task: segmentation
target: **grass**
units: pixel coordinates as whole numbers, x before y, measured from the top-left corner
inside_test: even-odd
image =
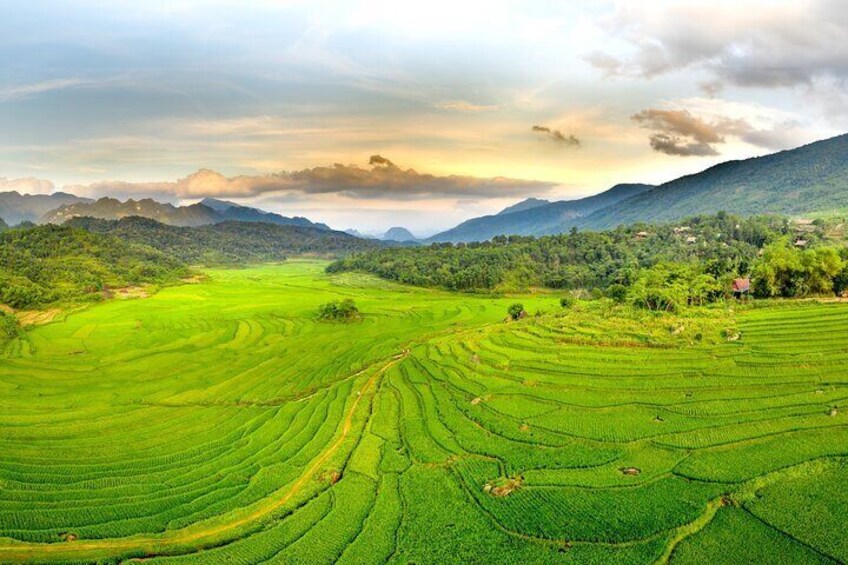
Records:
[[[146,557],[155,562],[461,563],[826,562],[846,562],[844,483],[848,466],[848,304],[805,302],[764,308],[714,307],[684,317],[643,313],[602,301],[560,308],[558,295],[471,296],[399,286],[361,274],[325,275],[319,261],[295,261],[285,265],[209,271],[206,283],[167,288],[149,298],[105,302],[29,329],[0,353],[0,562],[98,562]],[[352,298],[364,316],[354,324],[331,324],[317,320],[321,304]],[[504,321],[508,306],[519,299],[532,316],[517,322]]]

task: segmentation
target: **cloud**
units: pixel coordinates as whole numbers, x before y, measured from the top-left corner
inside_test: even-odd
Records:
[[[369,165],[376,165],[395,166],[389,159],[385,158],[378,154],[371,156],[369,160]]]
[[[534,132],[544,134],[548,138],[559,144],[570,146],[578,147],[581,145],[581,141],[572,134],[566,136],[559,130],[550,128],[546,126],[535,125],[530,129]]]
[[[210,196],[237,198],[248,198],[262,195],[333,194],[359,199],[409,200],[435,197],[487,199],[520,196],[543,193],[552,189],[557,183],[513,179],[501,177],[485,178],[458,175],[440,176],[418,172],[412,169],[402,169],[381,155],[373,155],[369,161],[371,168],[340,164],[265,175],[228,177],[209,169],[202,169],[184,178],[171,182],[152,182],[132,183],[120,181],[106,181],[83,186],[70,186],[65,188],[79,193],[94,195],[132,195],[167,194],[186,199]]]
[[[757,128],[746,119],[720,116],[708,120],[694,115],[687,110],[646,109],[630,117],[643,128],[654,131],[649,137],[650,145],[655,151],[675,156],[715,156],[720,154],[716,146],[726,143],[727,136],[732,136],[746,143],[771,150],[782,149],[797,145],[797,123],[787,120],[765,128]]]
[[[479,105],[463,100],[450,100],[452,101],[447,101],[436,104],[436,108],[441,110],[454,112],[475,113],[496,109],[498,106],[490,105]]]
[[[707,81],[703,81],[698,84],[698,88],[711,99],[716,97],[723,91],[725,86],[724,83],[719,80],[711,80]]]
[[[603,71],[606,76],[615,76],[621,74],[624,66],[625,65],[623,61],[602,51],[596,50],[584,56],[584,60],[597,69]]]
[[[53,192],[55,188],[54,184],[50,181],[33,177],[11,179],[0,177],[0,192],[16,191],[22,194],[49,194]]]
[[[0,88],[0,101],[6,101],[27,98],[31,96],[48,92],[87,85],[92,83],[89,81],[77,78],[68,78],[64,79],[57,79],[25,84],[16,85]]]
[[[848,7],[843,0],[813,0],[779,3],[757,0],[745,3],[721,1],[707,3],[688,0],[670,5],[621,3],[613,16],[603,20],[602,25],[611,36],[626,41],[626,53],[612,55],[603,50],[590,53],[584,58],[593,66],[607,75],[627,75],[648,78],[685,69],[704,70],[714,77],[707,83],[712,91],[724,83],[746,87],[778,88],[814,84],[818,79],[848,81]]]

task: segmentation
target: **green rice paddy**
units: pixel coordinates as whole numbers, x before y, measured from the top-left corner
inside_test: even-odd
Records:
[[[834,563],[848,562],[848,304],[803,302],[735,311],[725,307],[699,313],[697,319],[639,318],[584,304],[564,313],[555,294],[497,298],[402,287],[364,275],[325,275],[321,262],[292,262],[286,265],[211,271],[207,282],[168,288],[149,298],[108,301],[31,330],[0,354],[0,562],[120,562],[143,558],[153,563]],[[321,303],[354,298],[364,320],[348,324],[317,321]],[[532,316],[517,322],[504,322],[508,305],[520,300]]]

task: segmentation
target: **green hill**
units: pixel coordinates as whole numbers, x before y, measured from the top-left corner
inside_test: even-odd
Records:
[[[112,288],[154,283],[159,284],[173,282],[189,273],[183,263],[147,246],[128,242],[116,237],[65,226],[44,225],[27,229],[11,229],[0,234],[0,303],[18,309],[32,308],[59,301],[99,299]]]
[[[132,216],[118,220],[106,220],[91,218],[74,218],[65,224],[94,232],[111,234],[126,241],[147,245],[188,263],[214,265],[284,260],[287,255],[300,254],[343,255],[352,252],[373,249],[379,245],[376,241],[360,239],[345,233],[314,227],[306,227],[258,222],[230,221],[195,227],[182,227],[167,225],[148,218]]]
[[[752,159],[722,163],[700,173],[680,178],[594,212],[578,221],[578,226],[593,229],[602,229],[642,221],[670,221],[697,214],[712,214],[721,210],[742,215],[769,213],[791,215],[845,208],[848,204],[848,134],[798,148]]]

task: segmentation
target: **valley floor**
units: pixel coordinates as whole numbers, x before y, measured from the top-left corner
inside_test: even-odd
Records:
[[[284,265],[210,271],[207,283],[168,288],[149,298],[106,302],[29,331],[0,355],[0,562],[88,562],[142,559],[156,563],[715,563],[833,563],[848,562],[848,304],[803,302],[764,308],[713,308],[686,319],[621,311],[617,307],[580,304],[563,312],[555,294],[497,298],[409,288],[359,274],[325,275],[323,262],[294,261]],[[365,317],[355,324],[318,322],[315,314],[321,303],[352,297]],[[517,322],[504,322],[508,305],[520,300],[532,316]]]

